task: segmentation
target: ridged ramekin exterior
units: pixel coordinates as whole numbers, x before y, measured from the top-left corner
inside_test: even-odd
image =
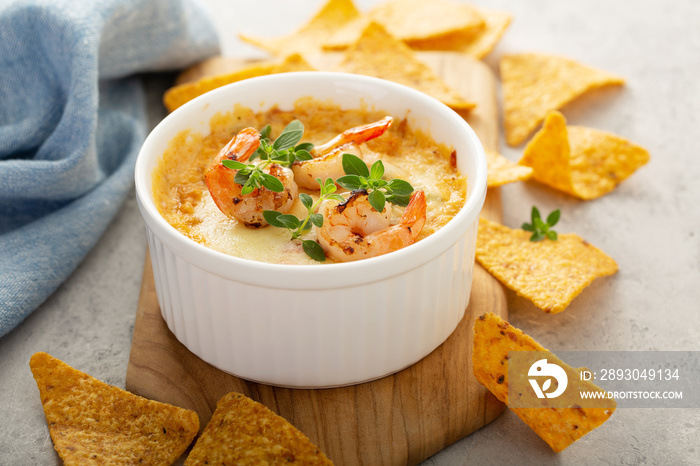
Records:
[[[479,213],[486,195],[486,160],[484,151],[472,129],[460,116],[438,101],[408,87],[370,77],[337,73],[284,73],[241,81],[203,95],[172,112],[146,139],[137,160],[135,174],[137,200],[146,225],[159,304],[166,323],[177,339],[195,354],[215,367],[246,379],[275,385],[298,387],[323,387],[353,384],[382,377],[413,364],[431,352],[451,334],[463,316],[470,293]],[[342,264],[296,265],[268,264],[234,257],[212,250],[185,237],[163,219],[153,201],[151,173],[170,141],[183,129],[206,132],[212,114],[229,110],[234,101],[258,110],[270,105],[257,101],[262,95],[281,106],[292,105],[297,97],[311,95],[322,100],[331,98],[344,108],[356,108],[369,103],[391,114],[408,118],[411,124],[430,133],[435,140],[454,147],[458,169],[468,177],[468,196],[464,207],[443,227],[418,243],[383,256]]]
[[[290,387],[322,387],[352,384],[382,377],[415,363],[440,345],[454,330],[464,314],[469,298],[473,268],[477,223],[440,255],[421,265],[382,281],[335,289],[301,290],[263,287],[228,280],[197,267],[182,258],[147,229],[157,293],[162,314],[169,328],[181,343],[203,360],[224,371],[249,380]]]

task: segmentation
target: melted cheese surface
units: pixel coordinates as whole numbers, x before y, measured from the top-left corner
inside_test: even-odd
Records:
[[[261,128],[268,124],[272,127],[271,139],[276,138],[287,124],[295,119],[300,119],[306,129],[301,141],[322,144],[349,128],[376,121],[386,116],[385,112],[364,109],[342,110],[331,102],[323,102],[309,98],[302,98],[289,111],[273,108],[265,112],[255,113],[249,108],[237,106],[230,112],[215,115],[210,122],[210,134],[206,136],[186,130],[181,132],[172,140],[152,175],[154,200],[162,216],[181,233],[195,241],[221,252],[246,259],[283,264],[322,264],[305,255],[299,241],[291,241],[287,229],[271,227],[252,229],[225,215],[217,208],[204,182],[204,174],[221,149],[237,132],[246,127]],[[409,181],[416,190],[424,190],[427,201],[427,220],[418,240],[425,238],[439,229],[457,214],[466,201],[466,180],[455,167],[455,157],[450,147],[437,143],[429,136],[411,129],[404,118],[400,120],[395,117],[393,125],[384,135],[360,145],[364,160],[370,165],[379,158],[385,165],[385,179],[399,178]],[[297,198],[290,213],[302,218],[306,217],[306,209]],[[392,224],[396,223],[405,209],[392,205]],[[314,226],[303,239],[316,239]],[[317,199],[318,191],[299,190]],[[322,263],[333,263],[330,259]]]

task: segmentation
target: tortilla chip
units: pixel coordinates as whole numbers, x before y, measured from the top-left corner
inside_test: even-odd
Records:
[[[472,356],[473,372],[478,381],[482,384],[502,402],[509,404],[508,390],[509,386],[509,352],[518,351],[547,351],[532,338],[492,313],[487,313],[476,319],[474,330],[474,343]],[[585,408],[576,405],[566,408],[548,407],[550,400],[544,399],[539,403],[543,407],[533,408],[511,408],[513,412],[538,434],[556,452],[562,451],[574,442],[607,421],[615,410],[616,404],[614,399],[598,400],[596,404],[603,407]],[[601,391],[601,389],[590,382],[580,380],[579,371],[558,359],[550,352],[546,362],[557,364],[568,373],[567,392],[578,395],[581,390]]]
[[[368,12],[347,23],[323,44],[325,50],[344,50],[356,42],[369,23],[373,21],[383,26],[391,35],[412,47],[420,45],[424,41],[437,39],[457,33],[464,34],[473,37],[484,28],[484,21],[478,9],[468,4],[449,0],[433,0],[429,2],[422,0],[388,0],[380,3]]]
[[[501,59],[500,68],[504,100],[504,124],[508,145],[515,146],[521,144],[543,120],[548,112],[558,109],[592,89],[607,85],[624,85],[624,79],[604,71],[594,69],[563,57],[532,53],[524,53],[515,55],[506,55]]]
[[[491,188],[518,181],[522,181],[530,179],[533,173],[532,168],[523,166],[512,162],[502,155],[497,152],[485,149],[487,160],[487,186]]]
[[[188,466],[193,465],[215,464],[246,465],[295,463],[309,465],[332,465],[331,461],[303,434],[283,418],[275,414],[263,405],[252,400],[241,394],[232,392],[221,398],[211,419],[200,436],[184,464]]]
[[[178,85],[171,88],[166,91],[163,98],[163,102],[167,110],[171,112],[193,99],[205,93],[228,84],[255,77],[271,74],[275,66],[274,62],[266,61],[247,66],[236,71],[230,73],[202,78],[199,80]]]
[[[348,49],[340,66],[341,71],[379,77],[412,87],[429,95],[456,109],[472,109],[476,104],[467,101],[458,93],[446,85],[431,69],[416,57],[414,52],[406,45],[392,36],[380,25],[373,22],[364,30],[359,40]]]
[[[186,449],[200,428],[196,412],[146,399],[100,381],[71,367],[46,353],[40,352],[31,356],[30,367],[38,386],[45,415],[55,449],[66,465],[75,464],[172,464]]]
[[[597,198],[611,191],[640,167],[649,161],[649,152],[614,134],[596,129],[574,126],[567,127],[565,118],[561,113],[554,111],[547,115],[543,127],[527,145],[519,164],[533,168],[533,179],[584,200]]]
[[[512,14],[507,12],[477,8],[477,10],[484,19],[484,27],[479,30],[455,33],[441,37],[412,42],[410,45],[413,49],[420,50],[431,50],[461,52],[472,56],[478,59],[482,59],[490,53],[495,47],[512,21]]]
[[[294,33],[283,37],[265,38],[259,38],[243,34],[239,34],[240,39],[260,47],[275,55],[283,56],[295,53],[307,54],[321,51],[321,44],[346,23],[358,17],[360,13],[351,0],[329,0],[322,8],[307,24]]]
[[[532,233],[518,229],[514,229],[480,218],[477,240],[476,260],[505,286],[534,303],[538,307],[548,313],[557,313],[563,311],[574,298],[596,278],[614,274],[617,270],[617,265],[613,259],[575,234],[559,234],[557,240],[529,241]]]
[[[190,82],[175,86],[167,91],[164,95],[163,101],[167,110],[171,112],[193,99],[205,93],[222,86],[247,79],[266,75],[286,72],[301,71],[313,71],[315,70],[300,54],[292,54],[280,63],[267,61],[254,64],[240,69],[231,73],[207,77],[194,82]]]

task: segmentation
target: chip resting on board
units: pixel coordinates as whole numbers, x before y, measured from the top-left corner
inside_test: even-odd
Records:
[[[346,23],[358,17],[360,13],[351,0],[329,0],[309,22],[294,33],[281,37],[261,38],[245,34],[238,34],[241,39],[266,50],[274,55],[283,56],[294,53],[311,54],[321,51],[322,43],[331,36]]]
[[[206,465],[247,465],[270,464],[332,465],[332,463],[307,437],[283,418],[275,414],[263,405],[252,400],[241,394],[232,392],[222,397],[219,401],[211,419],[200,436],[185,462],[185,466]]]
[[[472,355],[473,372],[478,381],[501,401],[507,404],[514,404],[513,400],[509,399],[509,384],[515,384],[516,380],[509,380],[509,373],[515,372],[524,379],[529,375],[526,371],[509,371],[509,361],[513,360],[512,352],[519,351],[537,352],[533,356],[542,358],[545,351],[547,363],[556,364],[568,374],[568,383],[563,396],[569,394],[572,399],[580,395],[580,391],[603,391],[591,382],[580,380],[579,371],[560,360],[529,336],[492,313],[487,313],[476,319],[474,327],[474,343]],[[596,407],[582,407],[574,403],[569,407],[550,407],[550,399],[543,399],[532,403],[541,407],[515,408],[511,407],[512,411],[539,435],[556,452],[560,452],[582,437],[608,420],[617,407],[614,399],[602,399],[595,402]],[[568,401],[558,400],[557,406],[566,406]],[[530,388],[525,380],[525,387]]]
[[[196,81],[183,83],[167,90],[163,98],[166,109],[171,112],[193,99],[205,93],[222,86],[247,79],[271,74],[298,71],[313,71],[315,70],[300,54],[293,54],[286,57],[282,62],[266,61],[246,66],[238,70],[228,73],[204,77]]]
[[[488,187],[497,187],[509,183],[527,180],[532,177],[532,168],[520,165],[509,160],[498,152],[485,149],[487,161],[487,183]]]
[[[505,286],[532,302],[539,308],[548,313],[557,313],[563,311],[577,295],[596,278],[615,274],[618,268],[613,259],[575,234],[559,234],[557,240],[546,239],[535,242],[529,240],[533,233],[518,229],[514,229],[480,218],[477,238],[476,261]]]
[[[402,42],[393,37],[380,25],[374,22],[369,24],[362,34],[359,40],[346,51],[343,59],[339,66],[340,71],[366,75],[382,78],[412,87],[429,95],[455,109],[465,110],[473,108],[475,104],[466,100],[457,92],[449,87],[435,74],[431,68],[417,58],[412,50]]]
[[[496,46],[512,21],[512,14],[504,11],[492,10],[477,8],[477,10],[481,15],[484,20],[484,26],[480,30],[454,33],[444,36],[411,43],[411,47],[416,50],[427,50],[461,52],[472,56],[476,58],[481,59],[488,55]]]
[[[590,128],[575,126],[567,126],[564,116],[556,110],[548,114],[542,128],[527,145],[519,164],[533,169],[533,178],[537,181],[582,199],[589,200],[602,196],[611,191],[640,167],[648,162],[649,154],[646,150],[612,133]]]
[[[477,8],[469,4],[450,0],[432,0],[428,2],[421,0],[387,0],[379,3],[368,12],[359,16],[352,21],[345,24],[324,42],[323,47],[327,50],[344,50],[358,40],[359,36],[369,23],[373,21],[379,23],[394,37],[412,47],[420,45],[424,41],[428,41],[456,34],[474,37],[484,28],[485,22]]]
[[[135,464],[152,465],[171,464],[184,452],[198,432],[199,424],[197,414],[193,411],[146,399],[100,381],[71,367],[46,353],[38,352],[31,357],[30,366],[40,392],[41,401],[55,449],[66,465],[101,464]]]
[[[523,53],[503,56],[500,62],[500,72],[502,84],[504,105],[504,127],[508,144],[516,146],[524,142],[543,120],[549,111],[558,109],[592,89],[608,85],[624,85],[624,79],[610,73],[583,65],[564,57],[532,53]]]

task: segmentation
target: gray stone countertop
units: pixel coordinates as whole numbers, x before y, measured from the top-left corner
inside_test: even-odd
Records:
[[[503,187],[504,224],[515,228],[528,218],[533,203],[546,212],[561,207],[560,232],[575,232],[614,257],[621,270],[613,277],[597,280],[562,313],[548,316],[509,292],[510,321],[551,350],[700,350],[700,95],[700,2],[692,0],[651,1],[593,0],[545,1],[474,0],[475,4],[511,11],[515,20],[497,48],[485,61],[496,71],[499,58],[506,53],[534,51],[564,55],[628,78],[625,88],[602,90],[563,108],[569,123],[603,129],[623,136],[651,151],[651,161],[609,195],[590,202],[579,201],[534,183],[519,183]],[[15,330],[0,340],[0,465],[58,464],[28,362],[34,351],[45,351],[108,383],[123,388],[146,247],[145,230],[132,193],[100,242],[68,280]],[[425,465],[464,464],[700,464],[700,409],[619,409],[607,423],[557,455],[509,410],[489,425],[426,460]],[[256,58],[264,55],[233,37],[239,31],[264,35],[282,34],[301,25],[321,4],[321,0],[291,2],[204,0],[206,7],[217,10],[214,20],[219,30],[227,33],[222,45],[226,55]],[[165,115],[160,99],[172,76],[146,77],[152,126]],[[523,147],[512,149],[503,143],[501,151],[513,161],[519,158]],[[357,1],[360,8],[368,8],[375,1]]]

